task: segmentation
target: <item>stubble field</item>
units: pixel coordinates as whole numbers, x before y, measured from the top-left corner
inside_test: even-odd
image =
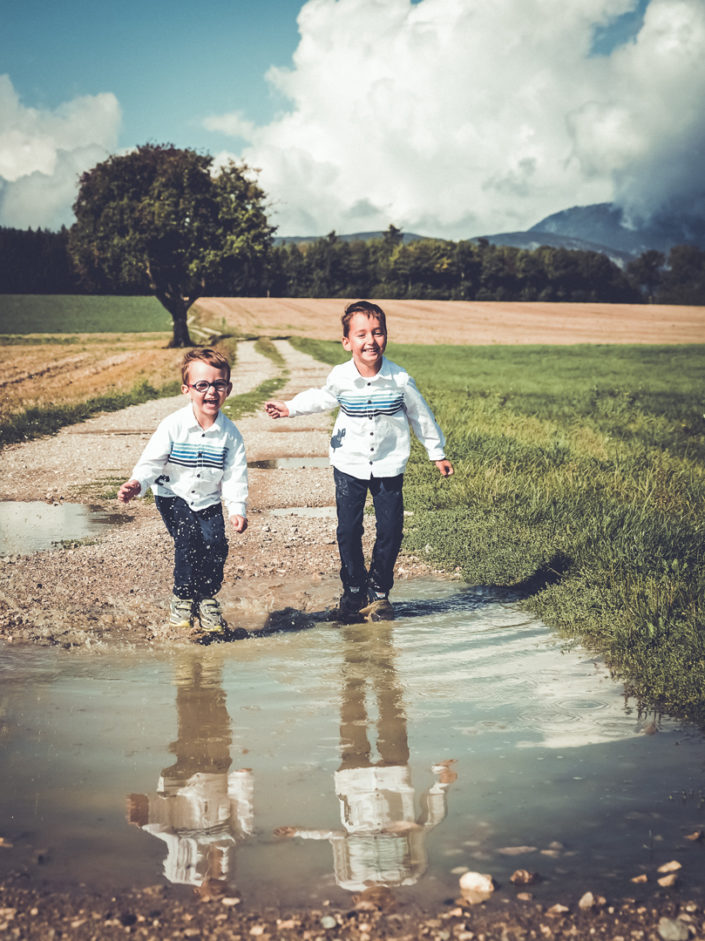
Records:
[[[179,375],[180,350],[167,349],[169,333],[138,332],[142,317],[153,331],[153,298],[125,298],[130,320],[120,325],[129,332],[115,332],[115,310],[121,299],[110,298],[114,305],[103,309],[105,298],[95,298],[89,331],[71,334],[57,332],[57,308],[71,304],[72,298],[56,298],[44,333],[34,319],[28,333],[23,332],[21,323],[4,322],[0,312],[0,331],[6,334],[0,342],[0,419],[32,406],[69,405],[108,393],[126,393],[145,382],[158,389]],[[705,342],[705,307],[590,304],[561,304],[388,300],[378,301],[387,313],[391,341],[402,343],[470,345],[575,344],[681,344]],[[346,299],[269,298],[203,298],[194,305],[193,322],[219,334],[272,337],[293,335],[319,340],[339,340],[340,318]],[[22,299],[28,308],[37,300],[29,296]]]

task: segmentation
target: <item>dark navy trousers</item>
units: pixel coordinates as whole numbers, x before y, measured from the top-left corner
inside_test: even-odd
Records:
[[[173,592],[177,597],[197,601],[214,597],[222,586],[224,565],[227,557],[228,549],[222,505],[218,503],[199,511],[192,510],[183,498],[155,496],[155,503],[174,542],[175,549],[174,580]]]
[[[353,477],[334,467],[334,474],[338,523],[337,536],[341,565],[340,575],[345,593],[372,590],[387,594],[393,586],[395,563],[401,546],[403,527],[403,474],[393,477],[362,479]],[[376,535],[369,572],[365,568],[362,545],[364,508],[368,490],[372,495],[376,519]]]

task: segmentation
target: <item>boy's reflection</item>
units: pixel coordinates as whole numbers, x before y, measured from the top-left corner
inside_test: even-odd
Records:
[[[234,870],[234,851],[238,841],[252,835],[254,822],[253,799],[253,776],[250,769],[230,771],[231,730],[222,687],[220,665],[195,655],[180,664],[176,674],[178,726],[178,738],[169,748],[176,756],[175,763],[162,771],[156,794],[133,794],[128,797],[128,821],[163,840],[168,848],[163,874],[172,882],[214,889],[214,883],[228,884]]]
[[[341,764],[334,777],[343,830],[314,830],[297,827],[280,827],[274,832],[280,836],[330,840],[333,850],[336,882],[346,890],[359,891],[371,886],[394,886],[414,884],[426,869],[425,833],[442,821],[446,814],[446,790],[457,777],[448,760],[432,766],[437,780],[422,796],[420,815],[416,815],[414,789],[411,782],[406,724],[401,688],[395,671],[391,627],[378,623],[373,626],[352,625],[344,629],[345,654],[340,723]],[[377,761],[372,760],[366,699],[368,681],[373,688],[377,704]]]

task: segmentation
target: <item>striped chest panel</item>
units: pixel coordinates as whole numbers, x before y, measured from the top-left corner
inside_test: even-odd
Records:
[[[339,397],[340,408],[345,415],[353,417],[363,417],[387,415],[393,415],[401,411],[403,407],[403,396],[401,392],[394,390],[374,392],[356,394],[347,392]]]
[[[223,470],[227,454],[227,447],[210,447],[196,444],[173,442],[169,458],[169,463],[187,467],[211,467]]]

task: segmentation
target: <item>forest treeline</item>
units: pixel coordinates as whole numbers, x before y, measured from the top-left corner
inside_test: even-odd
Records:
[[[361,297],[471,300],[705,304],[705,251],[693,245],[677,245],[667,255],[651,249],[621,268],[602,253],[544,246],[533,250],[491,244],[486,240],[456,242],[426,238],[406,242],[401,231],[392,226],[382,236],[365,240],[347,240],[332,233],[315,241],[272,245],[265,271],[238,276],[238,283],[215,282],[204,287],[203,295],[217,296],[334,297]],[[68,231],[0,228],[0,293],[95,294],[151,294],[148,283],[130,278],[116,283],[79,278],[68,253]]]

